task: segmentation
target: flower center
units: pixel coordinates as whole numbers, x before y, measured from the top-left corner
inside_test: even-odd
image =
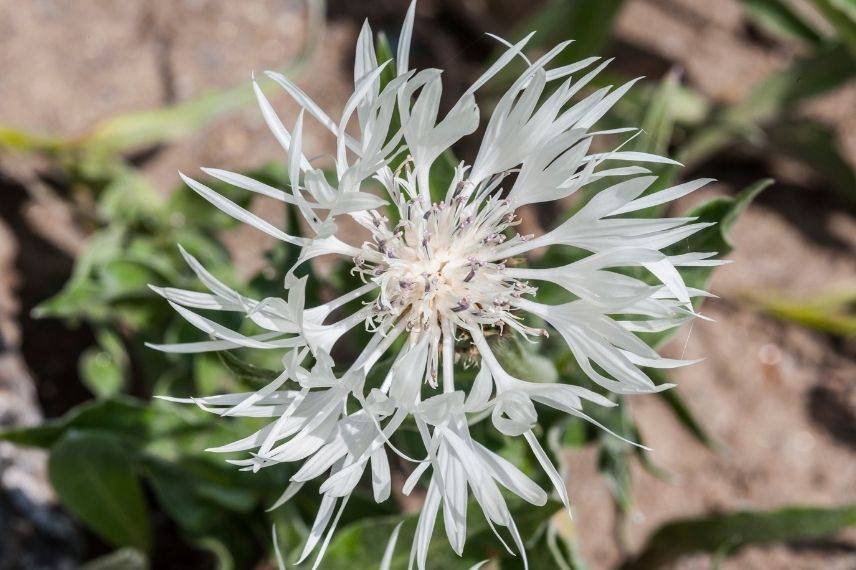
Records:
[[[525,283],[506,275],[504,263],[482,261],[494,258],[491,253],[506,240],[505,230],[516,223],[513,214],[503,200],[492,200],[478,209],[461,199],[451,199],[426,207],[416,200],[402,204],[403,218],[390,230],[387,219],[373,213],[372,241],[364,243],[361,255],[355,258],[355,269],[365,280],[370,279],[380,285],[380,293],[374,305],[374,318],[378,323],[389,317],[406,316],[408,329],[417,331],[435,327],[445,320],[465,328],[477,325],[500,325],[506,323],[519,326],[511,312],[515,298],[535,291]]]

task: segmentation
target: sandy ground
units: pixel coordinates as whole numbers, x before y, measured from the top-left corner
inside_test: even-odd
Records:
[[[666,349],[668,355],[707,356],[706,362],[673,374],[682,394],[726,451],[716,455],[694,442],[655,398],[640,398],[632,403],[647,441],[653,443],[657,462],[677,476],[674,484],[663,483],[637,468],[635,482],[637,506],[632,518],[633,547],[638,548],[650,532],[671,518],[744,508],[767,508],[792,504],[836,505],[856,501],[856,467],[853,432],[856,369],[852,346],[834,347],[826,337],[758,315],[741,300],[746,291],[773,291],[800,297],[855,278],[856,221],[846,214],[790,192],[781,199],[767,195],[736,226],[734,264],[717,272],[712,289],[723,298],[706,303],[705,312],[717,320],[682,331]],[[136,2],[97,0],[74,2],[38,0],[25,4],[0,0],[0,124],[71,137],[85,132],[107,116],[180,101],[209,89],[249,82],[249,72],[288,65],[305,42],[302,3],[296,0],[228,2],[199,0]],[[736,1],[711,3],[700,0],[632,0],[617,21],[620,39],[683,66],[688,81],[721,102],[735,101],[768,72],[786,65],[789,54],[747,41]],[[145,166],[145,175],[164,193],[176,186],[176,171],[210,165],[237,170],[284,157],[254,108],[250,107],[164,150]],[[607,489],[595,472],[594,452],[587,450],[572,454],[571,495],[575,503],[583,554],[596,569],[613,567],[621,558],[612,534],[613,516]],[[297,80],[325,109],[340,110],[350,89],[351,47],[357,28],[352,20],[336,19]],[[849,549],[821,552],[784,546],[748,549],[724,563],[727,569],[856,568],[852,534]],[[5,338],[14,340],[15,300],[12,285],[24,286],[11,265],[17,237],[0,224],[0,316]],[[856,156],[856,88],[849,88],[812,105],[810,112],[840,125],[843,145],[851,159]],[[248,228],[228,237],[239,264],[250,272],[267,241]],[[331,141],[316,124],[311,124],[304,143],[309,155],[331,152]],[[271,88],[271,97],[287,125],[294,119],[296,108]],[[680,561],[679,568],[705,568],[709,561],[701,555]],[[737,189],[723,185],[710,191],[728,193]],[[255,209],[268,215],[263,201]]]
[[[788,505],[839,505],[856,501],[856,464],[854,450],[852,411],[856,402],[853,381],[856,376],[856,362],[831,350],[825,337],[757,315],[738,300],[746,291],[786,291],[796,295],[855,275],[856,259],[842,258],[810,244],[770,209],[755,204],[736,225],[734,263],[716,273],[711,289],[723,299],[707,301],[702,311],[717,322],[696,322],[691,329],[685,327],[663,351],[672,357],[707,358],[701,364],[672,372],[679,391],[708,430],[726,449],[720,453],[711,452],[694,441],[659,400],[649,397],[636,398],[631,404],[646,441],[654,447],[653,459],[676,476],[674,483],[666,483],[637,468],[634,472],[637,506],[630,519],[635,548],[641,546],[646,535],[670,519],[738,509],[766,509]],[[590,449],[572,455],[571,495],[577,503],[581,548],[595,568],[611,568],[620,560],[616,544],[610,537],[614,521],[607,489],[594,482],[596,458]],[[833,554],[778,548],[750,548],[725,563],[725,569],[814,568],[851,568],[856,564],[856,553]],[[679,568],[704,568],[702,556],[680,562]],[[856,228],[850,219],[849,237],[856,237]],[[799,272],[793,267],[797,259],[802,265]],[[777,250],[789,255],[772,255]]]

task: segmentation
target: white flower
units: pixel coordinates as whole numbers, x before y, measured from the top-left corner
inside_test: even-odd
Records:
[[[230,461],[251,471],[286,462],[301,462],[277,506],[292,497],[306,482],[323,476],[321,505],[300,561],[318,548],[317,567],[350,495],[368,469],[377,502],[391,495],[389,451],[412,463],[414,470],[402,491],[408,494],[424,472],[432,470],[410,560],[424,569],[428,544],[441,506],[450,545],[459,555],[465,546],[467,498],[475,497],[492,529],[505,526],[525,561],[523,544],[500,488],[536,505],[543,505],[548,495],[513,465],[470,438],[468,423],[488,418],[501,434],[524,437],[564,504],[569,505],[564,483],[533,433],[538,421],[537,406],[544,405],[593,421],[583,410],[583,400],[602,406],[614,405],[610,399],[584,387],[512,377],[494,354],[484,332],[537,337],[548,332],[523,323],[528,313],[560,333],[587,377],[608,391],[623,394],[654,392],[670,386],[655,385],[640,367],[670,368],[691,362],[664,359],[634,334],[675,328],[696,316],[690,300],[706,293],[687,287],[675,267],[719,264],[711,252],[668,256],[661,251],[707,226],[690,218],[655,219],[623,216],[682,197],[709,182],[700,180],[645,194],[655,178],[639,165],[603,167],[607,162],[674,163],[666,158],[638,152],[588,153],[594,136],[630,131],[588,132],[632,84],[596,90],[575,103],[571,101],[607,63],[573,79],[599,58],[547,70],[547,65],[568,45],[564,42],[532,63],[522,53],[531,35],[512,46],[466,91],[445,117],[438,117],[441,87],[440,70],[410,70],[408,54],[415,7],[411,4],[399,42],[395,78],[384,85],[374,51],[371,31],[366,23],[358,39],[354,91],[336,122],[285,76],[267,73],[303,107],[291,132],[284,127],[258,85],[253,85],[265,120],[288,156],[290,187],[288,192],[225,170],[203,169],[209,176],[297,207],[314,235],[292,236],[183,174],[186,184],[222,211],[302,250],[285,283],[287,298],[250,299],[225,286],[185,252],[186,259],[209,293],[154,287],[190,322],[213,340],[154,347],[164,351],[197,353],[246,347],[283,352],[281,375],[259,391],[186,400],[220,415],[272,418],[266,427],[213,452],[249,452],[249,457]],[[481,116],[474,95],[483,84],[518,58],[527,66],[494,108],[474,163],[458,165],[442,199],[432,199],[430,167],[448,147],[476,130]],[[315,257],[332,254],[347,258],[364,285],[315,308],[305,306],[306,278],[295,278],[295,268]],[[538,236],[517,234],[521,206],[563,199],[608,176],[622,180],[600,192],[553,230]],[[335,184],[303,156],[300,145],[306,112],[336,137]],[[526,268],[508,261],[542,246],[571,246],[591,253],[576,263],[549,269]],[[335,365],[329,355],[336,344],[356,326],[365,326],[374,334],[355,361]],[[241,312],[263,332],[248,337],[198,314],[194,309]],[[411,457],[394,446],[394,433],[405,422],[414,423],[424,441],[425,457]],[[455,382],[456,349],[478,353],[481,366],[474,382],[466,387]],[[366,376],[400,337],[405,340],[380,386],[366,386]],[[535,282],[553,281],[576,299],[561,305],[539,304]],[[348,215],[370,233],[366,243],[350,245],[338,231],[336,218]],[[661,283],[657,286],[612,270],[624,267],[643,267]],[[364,302],[362,309],[331,323],[330,316],[356,299]],[[384,199],[367,190],[373,179],[385,189]]]

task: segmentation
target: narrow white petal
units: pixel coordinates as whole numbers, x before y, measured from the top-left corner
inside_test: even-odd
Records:
[[[182,173],[179,174],[186,184],[216,207],[225,213],[274,237],[283,241],[297,245],[304,245],[306,242],[305,238],[300,238],[289,235],[275,227],[271,224],[248,211],[204,185],[186,176]]]

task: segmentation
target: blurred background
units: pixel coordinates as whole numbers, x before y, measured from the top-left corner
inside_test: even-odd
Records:
[[[177,173],[211,165],[283,183],[284,154],[265,126],[252,98],[249,74],[275,68],[287,74],[334,117],[352,90],[354,41],[364,18],[394,46],[406,1],[290,0],[0,1],[0,427],[0,568],[273,568],[271,523],[290,550],[300,544],[303,504],[265,513],[284,486],[288,473],[241,474],[199,450],[244,428],[150,401],[151,394],[229,392],[264,379],[263,368],[210,356],[169,358],[145,349],[143,342],[195,337],[145,287],[145,283],[192,283],[173,245],[181,241],[232,283],[258,291],[275,291],[283,262],[265,235],[232,222],[179,186]],[[498,52],[490,31],[513,41],[534,28],[533,53],[571,37],[568,61],[595,54],[616,58],[602,83],[645,76],[610,119],[617,124],[646,127],[639,149],[667,153],[686,164],[686,169],[660,173],[680,180],[710,175],[719,181],[671,208],[678,213],[705,203],[723,208],[733,263],[716,271],[702,312],[716,320],[681,329],[663,348],[664,355],[707,360],[669,375],[678,386],[671,396],[631,399],[621,422],[655,449],[645,456],[594,435],[564,430],[559,446],[575,511],[574,523],[555,521],[568,567],[613,568],[856,569],[856,315],[856,4],[850,0],[420,0],[411,56],[419,66],[444,68],[446,109]],[[309,120],[304,141],[307,157],[334,153],[333,139]],[[282,92],[262,84],[286,124],[292,124],[298,109]],[[277,205],[258,198],[251,209],[275,223],[290,223]],[[498,78],[479,101],[487,113],[507,78]],[[532,210],[531,224],[549,225],[558,212]],[[334,551],[328,568],[361,566],[360,558],[338,558]],[[455,150],[460,159],[473,158],[475,136]],[[359,508],[349,521],[394,512]]]

